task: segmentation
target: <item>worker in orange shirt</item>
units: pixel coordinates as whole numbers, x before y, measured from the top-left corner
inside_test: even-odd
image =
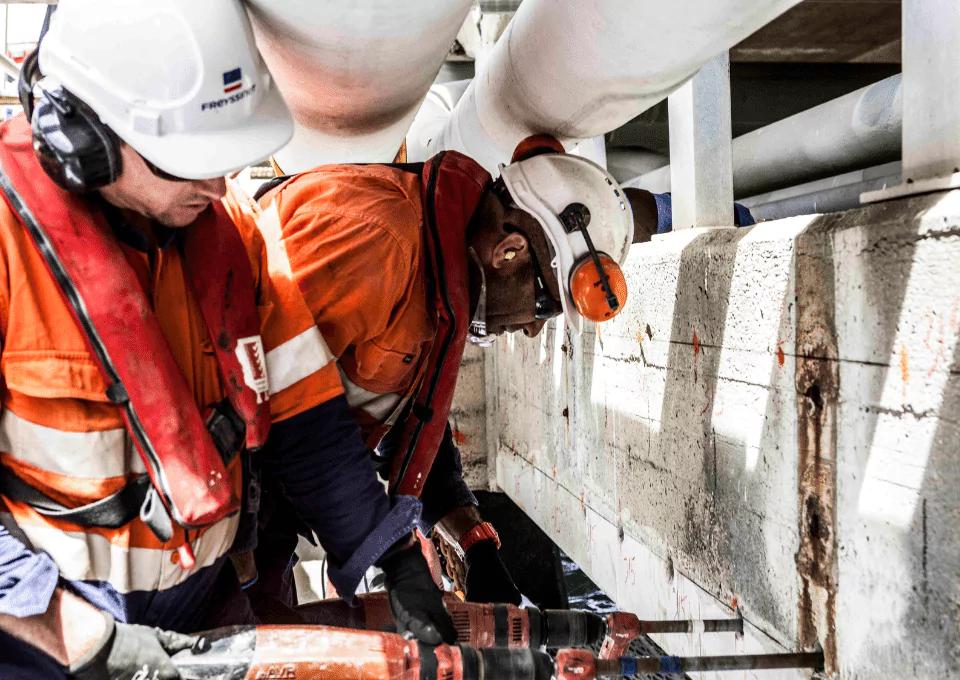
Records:
[[[463,555],[467,567],[466,600],[520,604],[521,597],[498,554],[499,538],[494,528],[480,518],[475,498],[462,480],[459,454],[447,420],[465,341],[488,346],[502,332],[522,331],[528,338],[538,335],[547,320],[564,313],[568,323],[579,329],[583,321],[602,322],[615,316],[626,302],[626,286],[621,267],[634,236],[630,204],[611,175],[588,160],[563,153],[563,147],[549,136],[526,139],[496,181],[474,161],[456,152],[445,152],[420,165],[327,165],[269,182],[258,192],[263,214],[259,224],[267,242],[282,249],[318,327],[335,357],[349,402],[382,474],[390,479],[392,493],[418,495],[423,503],[423,529],[435,526]]]
[[[0,678],[41,678],[177,680],[180,676],[169,655],[195,643],[186,633],[226,624],[255,622],[227,555],[252,546],[257,496],[252,458],[280,483],[294,508],[327,549],[339,592],[349,595],[369,565],[380,562],[390,578],[399,627],[433,644],[456,635],[413,534],[420,504],[414,497],[387,498],[352,420],[334,362],[295,283],[268,255],[255,224],[259,208],[228,190],[223,175],[267,157],[290,139],[291,117],[253,45],[246,14],[238,0],[206,0],[202,12],[186,0],[158,3],[105,0],[62,0],[41,46],[24,64],[20,94],[26,113],[0,125],[0,374]]]

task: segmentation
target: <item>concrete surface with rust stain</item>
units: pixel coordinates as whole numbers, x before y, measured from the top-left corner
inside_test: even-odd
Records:
[[[540,472],[535,477],[500,482],[506,492],[531,504],[556,498],[554,487],[578,499],[584,513],[537,508],[542,527],[609,593],[623,593],[622,572],[600,563],[621,548],[598,543],[637,540],[664,563],[636,588],[669,589],[675,569],[723,604],[736,600],[746,620],[788,649],[813,640],[835,646],[838,675],[845,678],[960,676],[960,339],[960,191],[877,205],[837,215],[769,222],[750,229],[672,235],[633,248],[625,268],[631,292],[623,313],[598,332],[572,333],[552,321],[540,338],[504,337],[486,358],[487,433],[490,449]],[[800,458],[812,455],[805,431],[818,418],[812,384],[823,385],[833,380],[831,450],[813,454],[834,469],[802,481]],[[812,325],[797,318],[815,302],[822,302],[816,323],[828,325],[829,347],[810,341]],[[590,511],[622,530],[603,539],[592,536]],[[797,281],[798,257],[811,258],[813,275]],[[805,606],[803,592],[812,585],[820,592]],[[836,486],[825,498],[823,484]],[[833,603],[812,601],[826,594]]]
[[[472,489],[488,489],[486,413],[484,371],[484,353],[482,349],[468,343],[462,360],[450,416],[450,421],[455,441],[461,453],[464,478]]]

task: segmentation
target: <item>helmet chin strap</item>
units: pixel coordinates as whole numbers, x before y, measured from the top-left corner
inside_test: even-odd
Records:
[[[468,251],[480,273],[481,281],[480,290],[477,307],[469,326],[467,338],[471,344],[481,347],[488,347],[494,344],[496,337],[488,334],[486,324],[486,293],[487,289],[484,269],[480,258],[471,246]]]

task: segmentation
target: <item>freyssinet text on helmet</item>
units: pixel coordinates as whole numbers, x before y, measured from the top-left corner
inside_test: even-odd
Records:
[[[215,100],[201,103],[201,111],[217,109],[227,105],[236,103],[253,94],[256,89],[256,84],[252,84],[250,87],[235,94]]]

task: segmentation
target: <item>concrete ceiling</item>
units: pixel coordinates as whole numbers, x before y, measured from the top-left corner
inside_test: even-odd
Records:
[[[900,63],[901,0],[805,0],[731,49],[731,60],[746,62],[815,62]]]

